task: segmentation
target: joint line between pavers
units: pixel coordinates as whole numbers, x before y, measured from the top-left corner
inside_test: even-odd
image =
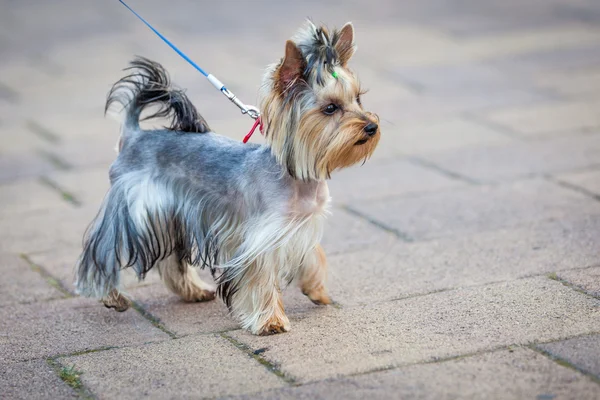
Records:
[[[61,292],[66,298],[73,297],[75,294],[65,286],[62,282],[47,271],[43,267],[38,264],[34,263],[26,254],[20,254],[20,256],[30,267],[33,271],[39,273],[45,280],[48,284]]]
[[[401,296],[389,299],[388,301],[401,301],[409,299],[421,297],[436,294],[454,290],[457,288],[443,288],[441,289],[435,290],[428,292],[424,292],[412,294],[405,296]],[[494,283],[499,283],[497,282],[491,282]],[[373,304],[372,302],[369,304]]]
[[[571,369],[580,373],[586,376],[591,379],[596,383],[600,384],[600,377],[595,375],[587,370],[583,369],[572,363],[564,358],[555,355],[548,351],[541,348],[537,347],[537,345],[529,345],[528,348],[548,358],[559,365]]]
[[[228,341],[237,348],[242,351],[255,360],[269,371],[281,379],[288,384],[297,386],[296,379],[280,370],[276,365],[270,362],[251,349],[249,346],[224,333],[221,333],[220,336]]]
[[[483,354],[491,353],[502,350],[509,350],[515,347],[524,347],[521,345],[510,344],[512,345],[503,345],[484,350],[469,353],[443,357],[439,357],[429,360],[415,362],[395,365],[391,365],[367,371],[359,372],[347,375],[347,377],[352,377],[366,375],[381,372],[388,371],[420,365],[435,364],[458,360]]]
[[[449,178],[467,183],[471,185],[477,186],[481,185],[481,182],[471,178],[446,169],[432,162],[416,156],[412,155],[406,157],[408,161],[414,164],[437,172]]]
[[[548,181],[553,183],[559,186],[576,192],[584,195],[596,201],[600,201],[600,196],[586,189],[581,187],[561,180],[552,176],[548,175],[542,176]]]
[[[63,188],[54,181],[46,176],[41,176],[39,179],[40,183],[50,188],[60,194],[63,200],[77,207],[81,207],[82,203],[75,195],[69,192]]]
[[[34,120],[27,120],[26,126],[29,130],[31,132],[40,138],[52,144],[56,144],[61,142],[60,136],[49,129],[43,126]]]
[[[512,139],[516,139],[525,140],[526,138],[523,134],[508,127],[498,123],[496,123],[487,119],[483,116],[477,115],[471,112],[462,112],[462,117],[470,122],[477,124],[483,127],[488,128],[504,136]]]
[[[415,80],[409,78],[403,74],[389,70],[388,68],[384,68],[379,71],[381,76],[389,78],[401,82],[402,87],[406,89],[412,93],[418,95],[427,92],[426,86],[419,82]]]
[[[149,321],[152,325],[162,331],[168,335],[173,339],[177,339],[179,337],[175,333],[169,330],[158,317],[155,316],[143,308],[141,304],[135,301],[132,301],[132,308],[136,311],[144,318]]]
[[[5,84],[1,82],[0,83],[0,98],[2,98],[13,104],[18,103],[20,97],[17,91]]]
[[[59,156],[53,153],[44,150],[38,149],[37,151],[38,155],[47,161],[51,164],[56,168],[60,170],[68,170],[72,168],[72,167],[68,162],[64,160]]]
[[[438,289],[427,292],[423,292],[379,300],[373,301],[366,303],[358,303],[354,305],[345,306],[349,308],[362,307],[367,305],[380,304],[401,301],[419,297],[423,297],[440,293],[464,289],[476,288],[505,283],[514,282],[526,279],[545,277],[558,282],[586,296],[595,299],[600,299],[565,281],[564,282],[559,278],[554,276],[556,273],[534,273],[525,275],[512,279],[504,279],[468,285],[461,285]],[[572,270],[577,270],[596,267],[593,265],[581,268],[569,269]]]
[[[364,220],[374,226],[385,231],[394,235],[398,238],[405,242],[409,243],[415,240],[407,234],[369,217],[359,211],[348,205],[340,205],[339,207],[351,214]]]
[[[74,365],[69,368],[58,361],[56,357],[53,357],[46,359],[46,363],[53,369],[56,374],[63,382],[74,390],[78,394],[81,399],[88,400],[97,399],[97,396],[81,381],[80,376],[83,373],[74,369]]]
[[[600,300],[600,296],[596,296],[592,294],[587,292],[583,289],[572,283],[559,277],[555,272],[545,275],[548,279],[556,281],[567,287],[588,297],[590,297],[594,299]]]

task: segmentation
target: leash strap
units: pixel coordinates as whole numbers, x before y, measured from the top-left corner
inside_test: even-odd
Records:
[[[149,23],[122,0],[118,1],[135,15],[139,19],[161,39],[179,55],[203,75],[207,78],[210,83],[222,93],[241,110],[242,114],[247,114],[256,121],[259,121],[260,113],[256,107],[245,104],[226,88],[224,84],[217,78],[213,75],[206,72],[170,41],[153,27]],[[249,135],[253,133],[259,123],[255,122],[255,124]],[[262,123],[261,125],[261,132],[262,130]]]
[[[250,139],[257,127],[258,126],[261,133],[261,134],[265,133],[263,131],[263,126],[261,118],[259,118],[261,117],[257,118],[254,124],[249,132],[243,139],[243,143],[247,143],[249,139]]]

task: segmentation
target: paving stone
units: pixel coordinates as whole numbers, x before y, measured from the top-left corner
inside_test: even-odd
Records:
[[[587,171],[582,171],[563,174],[558,175],[557,178],[560,181],[583,189],[595,195],[600,196],[600,170],[591,170]]]
[[[465,176],[480,182],[497,182],[516,179],[534,175],[558,173],[598,166],[600,157],[600,135],[596,132],[591,134],[549,138],[541,141],[484,147],[473,147],[461,149],[451,152],[428,155],[426,159],[448,171]]]
[[[429,121],[416,125],[400,125],[389,131],[385,131],[374,154],[373,159],[387,158],[404,154],[419,155],[455,150],[472,146],[491,146],[511,143],[512,139],[507,136],[479,123],[461,118],[450,118],[437,121]]]
[[[481,64],[461,64],[455,65],[437,65],[424,67],[424,66],[404,68],[398,68],[393,71],[405,80],[413,84],[421,90],[430,93],[449,93],[463,92],[488,93],[509,87],[515,89],[529,86],[531,85],[524,75],[520,80],[518,76],[512,76],[489,65]]]
[[[463,60],[459,45],[449,36],[435,30],[426,28],[401,26],[397,27],[383,26],[372,26],[360,32],[360,42],[372,44],[362,46],[360,52],[362,57],[371,59],[374,67],[379,64],[382,49],[387,49],[386,65],[391,67],[408,66],[417,66],[458,62]],[[419,42],[419,46],[413,45]]]
[[[370,202],[367,208],[359,202],[352,202],[351,206],[368,217],[413,239],[423,239],[478,232],[506,227],[521,225],[544,219],[557,219],[589,214],[594,215],[600,214],[600,203],[584,195],[546,181],[534,179],[493,186],[479,186],[417,196],[396,198]]]
[[[537,347],[549,353],[553,356],[567,361],[581,370],[600,378],[600,335],[594,335],[584,336],[563,341],[538,345]]]
[[[106,308],[98,301],[81,298],[66,299],[28,305],[14,305],[0,308],[0,316],[3,323],[0,327],[0,352],[6,360],[22,361],[31,359],[96,349],[108,346],[138,345],[147,342],[164,340],[170,338],[167,334],[155,327],[134,310],[119,313]]]
[[[439,173],[415,164],[406,159],[388,159],[384,160],[369,160],[363,165],[357,165],[334,173],[328,183],[334,204],[346,204],[353,201],[360,202],[364,205],[370,204],[370,200],[417,193],[430,192],[451,188],[465,186],[464,182],[449,178]]]
[[[58,246],[57,248],[31,254],[28,254],[28,258],[35,264],[41,267],[60,282],[68,291],[74,293],[75,269],[76,263],[82,251],[82,247]],[[142,287],[158,283],[160,283],[160,278],[157,271],[153,270],[147,274],[145,280],[140,282],[131,268],[129,268],[121,271],[121,280],[122,288],[126,290]]]
[[[45,300],[59,298],[64,296],[61,292],[52,286],[38,273],[33,271],[29,265],[20,257],[16,255],[0,253],[0,268],[3,278],[0,282],[0,307],[15,303],[30,303]]]
[[[28,153],[10,154],[0,154],[0,183],[6,183],[13,182],[19,179],[35,177],[39,176],[46,172],[54,170],[55,166],[48,160],[40,156],[39,154],[27,152]]]
[[[17,94],[17,103],[22,100],[23,89],[28,88],[38,88],[38,89],[52,79],[52,76],[46,72],[36,68],[31,61],[26,58],[21,57],[5,61],[0,68],[3,84],[9,88]],[[25,112],[25,110],[21,110],[21,114]]]
[[[481,36],[468,40],[465,44],[465,52],[477,59],[488,59],[530,57],[530,53],[567,52],[573,48],[579,48],[592,47],[600,45],[600,29],[591,29],[587,26],[582,24],[566,24],[562,26],[555,26],[538,29],[523,29],[492,36]],[[536,17],[539,16],[540,8],[536,7]],[[514,19],[514,14],[508,17]]]
[[[57,186],[73,196],[79,202],[87,206],[100,208],[102,202],[110,187],[108,168],[102,167],[94,168],[80,170],[78,169],[66,171],[58,171],[48,175],[49,180],[57,184]]]
[[[332,214],[328,216],[325,225],[323,238],[321,243],[328,257],[337,254],[352,252],[366,249],[371,247],[394,243],[398,239],[389,233],[375,226],[371,223],[362,218],[353,215],[342,209],[334,206],[331,210]]]
[[[329,308],[312,318],[292,319],[292,331],[272,338],[256,337],[241,331],[229,333],[253,349],[268,348],[262,354],[266,359],[279,365],[282,370],[302,382],[370,371],[387,367],[404,365],[477,352],[514,344],[526,344],[535,341],[549,341],[597,331],[600,326],[600,302],[547,278],[539,277],[510,282],[443,292],[365,307],[344,309]]]
[[[562,48],[552,49],[543,49],[539,51],[534,51],[508,58],[489,60],[490,64],[502,69],[515,71],[520,73],[535,74],[542,74],[570,69],[575,69],[596,68],[600,63],[600,45],[596,44],[584,44],[580,46],[570,46]]]
[[[543,54],[551,52],[567,52],[572,48],[593,48],[600,43],[600,31],[576,24],[562,27],[544,27],[544,29],[532,29],[532,20],[521,21],[521,27],[530,29],[520,29],[509,32],[499,32],[493,28],[490,32],[490,25],[499,22],[498,15],[483,19],[462,15],[463,18],[443,19],[436,28],[443,27],[449,23],[454,24],[454,28],[449,27],[453,35],[463,35],[465,27],[476,30],[477,34],[483,33],[481,29],[488,30],[490,35],[471,36],[466,40],[457,41],[441,32],[421,28],[417,29],[395,28],[394,33],[389,32],[390,28],[384,27],[366,32],[361,35],[368,43],[377,43],[388,49],[395,49],[387,62],[393,66],[412,67],[426,67],[434,65],[449,65],[463,63],[467,61],[490,60],[501,58],[531,60],[531,52]],[[516,23],[514,13],[500,23],[507,28]],[[380,47],[369,49],[361,48],[361,53],[375,53]],[[536,11],[536,20],[540,18],[539,7]],[[416,48],[411,44],[418,41],[421,45]],[[390,43],[381,40],[389,37]],[[377,39],[372,39],[370,35],[374,35]],[[393,43],[391,38],[397,38]],[[376,53],[372,57],[377,59]],[[412,51],[406,51],[409,47]]]
[[[172,332],[179,336],[201,333],[220,332],[239,328],[239,323],[229,316],[227,308],[220,298],[208,302],[190,303],[184,302],[176,295],[168,291],[162,282],[154,285],[133,289],[129,293],[133,299],[141,304],[144,309],[160,320],[163,325]],[[204,273],[202,279],[211,283],[213,279],[208,279]]]
[[[45,49],[51,53],[72,41],[84,42],[99,35],[124,31],[127,26],[126,22],[130,22],[123,13],[119,13],[116,7],[100,7],[92,5],[81,13],[80,17],[76,20],[70,19],[67,11],[77,4],[71,1],[62,3],[60,10],[65,12],[58,12],[57,8],[43,5],[39,9],[27,4],[21,4],[10,7],[12,19],[9,26],[14,25],[14,34],[22,31],[31,32],[32,36],[14,35],[14,39],[24,47],[35,47],[40,50]],[[87,58],[81,55],[91,56],[93,52],[88,51],[84,48],[74,60],[78,58]],[[42,17],[51,13],[57,13],[53,23]],[[32,10],[37,10],[41,14],[33,14]],[[31,40],[33,36],[37,40]],[[116,48],[118,42],[114,42]]]
[[[254,395],[243,395],[230,398],[245,399],[367,399],[409,398],[414,399],[480,399],[484,398],[525,399],[597,399],[598,384],[577,372],[559,365],[539,354],[525,348],[518,348],[513,350],[502,350],[449,361],[403,367],[394,370],[367,374],[354,377],[327,380],[298,387],[277,389]]]
[[[83,372],[81,378],[84,384],[100,398],[136,399],[141,396],[151,398],[210,398],[218,395],[247,393],[263,389],[280,387],[286,385],[284,381],[236,347],[226,339],[211,335],[201,335],[150,345],[99,352],[61,359],[61,363],[74,366]],[[127,360],[127,368],[121,368],[123,360]]]
[[[84,168],[104,168],[107,172],[111,163],[117,158],[117,154],[115,150],[119,136],[119,131],[115,130],[112,132],[106,132],[102,135],[97,135],[79,138],[68,141],[50,153],[53,157],[56,157],[71,168],[75,169]]]
[[[97,208],[84,207],[62,210],[32,212],[25,215],[6,215],[2,217],[0,224],[4,229],[0,229],[0,252],[19,253],[28,253],[45,251],[63,246],[72,247],[80,246],[85,230],[97,213]]]
[[[381,105],[372,111],[377,113],[381,117],[382,135],[395,133],[397,135],[402,132],[398,127],[421,124],[425,121],[438,122],[453,118],[459,115],[480,113],[501,108],[525,106],[553,101],[556,99],[549,94],[534,90],[506,88],[494,91],[492,95],[488,93],[462,92],[439,93],[433,94],[423,93],[414,99],[408,99]]]
[[[493,51],[484,51],[478,47],[483,47],[483,41],[493,42],[510,37],[513,32],[518,32],[524,36],[540,30],[546,33],[548,29],[557,25],[555,18],[548,9],[538,9],[533,18],[524,8],[532,2],[528,2],[520,11],[520,15],[507,15],[496,7],[493,17],[488,9],[486,15],[468,13],[448,19],[441,20],[437,26],[458,40],[465,41],[477,41],[475,48],[470,52],[465,50],[465,57],[476,59],[494,57]],[[504,51],[509,54],[514,53],[527,52],[528,46],[509,46],[503,49],[501,41],[499,54],[502,55]],[[540,45],[535,42],[530,45],[535,48]],[[527,43],[527,38],[523,41]]]
[[[508,128],[512,131],[517,132],[526,136],[536,136],[560,133],[571,133],[580,131],[600,128],[600,117],[597,112],[600,102],[596,101],[588,101],[584,102],[568,102],[560,104],[542,105],[538,105],[530,107],[522,107],[494,112],[486,114],[486,119],[494,123]]]
[[[2,142],[2,147],[0,150],[0,154],[7,155],[12,155],[16,153],[32,153],[39,149],[52,144],[52,138],[41,136],[46,132],[41,133],[32,131],[24,122],[10,119],[0,124],[0,139]]]
[[[7,184],[0,184],[0,204],[2,204],[2,208],[0,208],[0,216],[7,214],[24,214],[30,212],[42,211],[43,210],[48,211],[56,209],[67,209],[72,206],[66,202],[58,192],[36,179],[32,180],[24,180]]]
[[[104,116],[104,102],[108,88],[89,110],[85,110],[78,112],[74,106],[66,109],[69,111],[55,112],[47,109],[43,100],[39,100],[42,105],[30,104],[26,105],[33,108],[40,107],[40,111],[36,113],[34,117],[28,117],[38,126],[54,135],[58,138],[61,145],[68,146],[71,140],[78,142],[92,142],[104,139],[113,144],[109,149],[114,155],[114,149],[120,133],[120,117],[111,115]],[[89,104],[92,102],[81,94],[77,93],[70,96],[71,100],[75,99],[84,104]],[[101,151],[103,149],[99,147],[95,150]],[[66,107],[63,102],[61,106]]]
[[[552,73],[544,74],[535,77],[535,80],[540,87],[553,90],[565,96],[570,97],[594,96],[598,93],[597,88],[600,87],[600,70],[596,68],[589,68],[582,70],[575,70],[559,71]]]
[[[600,229],[600,214],[592,217],[562,219],[537,223],[527,226],[413,243],[388,243],[362,251],[329,257],[329,288],[333,299],[344,306],[367,304],[454,288],[508,280],[539,274],[547,274],[557,271],[579,268],[600,263],[597,240]],[[593,270],[559,271],[558,276],[593,292],[600,294],[599,281]]]
[[[583,290],[590,295],[600,298],[600,267],[593,267],[591,268],[560,271],[556,273],[559,278],[568,282]]]
[[[55,371],[43,360],[35,360],[33,361],[14,363],[0,363],[0,392],[4,399],[46,399],[50,400],[59,399],[78,399],[77,393],[58,377]]]

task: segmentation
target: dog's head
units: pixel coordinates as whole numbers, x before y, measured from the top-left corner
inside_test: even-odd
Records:
[[[329,178],[332,171],[352,165],[370,158],[380,138],[379,120],[376,114],[364,110],[361,101],[362,92],[359,80],[347,64],[356,50],[353,25],[349,22],[339,30],[330,31],[324,26],[318,27],[309,21],[292,39],[286,42],[285,55],[279,62],[270,66],[265,75],[261,91],[261,113],[265,129],[265,136],[275,156],[294,178],[320,180]]]

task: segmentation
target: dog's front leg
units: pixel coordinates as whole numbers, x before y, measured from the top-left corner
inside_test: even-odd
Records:
[[[277,266],[266,262],[262,259],[245,268],[230,284],[230,307],[233,315],[240,320],[242,327],[257,335],[268,335],[290,331],[290,323],[288,318],[285,314],[284,307],[278,281],[278,271]]]
[[[299,271],[299,284],[303,294],[307,296],[313,303],[320,305],[328,305],[332,302],[327,292],[326,286],[327,274],[327,263],[325,253],[321,245],[317,244],[314,249],[313,252],[307,255]]]

